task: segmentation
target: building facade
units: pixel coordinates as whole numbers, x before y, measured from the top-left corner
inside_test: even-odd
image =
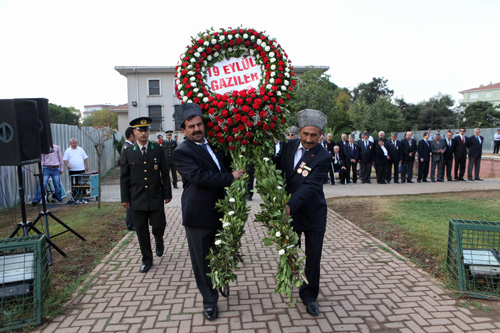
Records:
[[[123,133],[126,129],[130,120],[140,116],[147,116],[153,119],[151,133],[156,139],[156,134],[168,130],[175,130],[174,135],[178,134],[181,140],[180,128],[176,128],[176,125],[173,116],[177,107],[181,105],[181,101],[176,97],[175,90],[175,66],[116,66],[115,70],[127,78],[128,112],[118,113],[119,131]],[[325,72],[330,68],[327,66],[294,66],[295,73],[299,77],[309,68],[317,68]]]
[[[482,85],[479,87],[465,90],[458,92],[463,95],[463,99],[458,102],[465,105],[476,102],[480,101],[484,101],[492,103],[497,109],[500,108],[500,83],[494,83],[496,84],[491,84],[484,86]]]
[[[97,111],[99,111],[107,108],[108,109],[115,107],[115,105],[107,104],[97,104],[93,105],[84,105],[83,119],[84,118],[85,118],[92,114],[92,112]]]

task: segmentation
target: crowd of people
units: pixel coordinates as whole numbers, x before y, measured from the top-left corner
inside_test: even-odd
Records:
[[[400,183],[414,183],[413,172],[415,160],[418,164],[418,172],[416,180],[418,183],[425,182],[466,181],[465,176],[467,160],[467,181],[481,181],[480,174],[480,168],[484,138],[480,134],[480,129],[476,128],[472,136],[465,136],[466,128],[460,128],[458,135],[449,129],[442,138],[440,131],[432,134],[430,128],[417,143],[411,131],[406,132],[405,137],[399,140],[396,133],[392,133],[390,138],[386,138],[384,130],[378,133],[378,137],[374,140],[367,131],[362,134],[362,139],[355,141],[355,135],[342,134],[340,142],[335,143],[332,139],[332,133],[327,134],[327,139],[321,143],[332,157],[331,164],[323,182],[333,184],[342,184],[357,183],[359,177],[361,183],[371,183],[372,166],[375,167],[377,184]],[[497,130],[498,138],[500,143],[500,130]]]

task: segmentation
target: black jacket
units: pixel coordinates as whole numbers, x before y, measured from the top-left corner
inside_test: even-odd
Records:
[[[468,137],[467,144],[468,150],[468,154],[469,158],[481,158],[482,154],[482,148],[484,140],[484,136],[479,136],[480,138],[481,144],[473,134],[472,136]]]
[[[402,147],[402,160],[405,161],[411,161],[415,160],[415,155],[417,151],[417,145],[416,140],[412,139],[411,140],[411,147],[409,142],[406,138],[401,141]],[[412,152],[412,156],[408,155]]]
[[[368,141],[368,145],[366,148],[363,140],[359,140],[361,141],[358,141],[358,145],[360,153],[359,156],[359,160],[363,163],[371,163],[374,159],[374,143]]]
[[[423,139],[422,138],[419,142],[418,147],[418,156],[419,160],[423,158],[424,160],[424,162],[430,160],[430,154],[431,152],[430,143],[428,140],[427,142]]]
[[[174,162],[173,156],[173,152],[177,147],[178,145],[176,141],[174,140],[170,140],[170,142],[169,142],[166,140],[162,142],[162,147],[164,148],[166,155],[168,164],[173,164]]]
[[[325,197],[323,190],[323,182],[326,172],[330,166],[332,156],[323,147],[318,144],[313,148],[305,152],[298,165],[303,164],[299,174],[298,169],[293,165],[295,154],[299,146],[300,139],[296,139],[286,142],[279,154],[274,159],[277,165],[277,168],[283,171],[286,182],[286,191],[291,194],[291,198],[288,203],[293,220],[291,224],[296,231],[301,230],[325,230],[326,224],[327,207]]]
[[[389,157],[390,155],[390,160],[395,163],[399,163],[400,160],[401,162],[402,156],[402,143],[398,140],[396,140],[396,148],[392,140],[388,140],[385,142],[385,146],[388,151]]]
[[[160,209],[164,207],[164,199],[171,199],[172,195],[168,171],[168,167],[165,158],[165,153],[163,148],[155,143],[148,142],[146,157],[143,156],[137,144],[125,147],[121,156],[120,175],[121,203],[130,202],[130,210],[139,210],[144,211]]]
[[[211,147],[218,160],[221,170],[219,170],[213,159],[205,149],[193,142],[187,140],[182,143],[174,150],[173,155],[174,161],[177,168],[182,177],[183,187],[183,191],[181,200],[182,206],[182,211],[183,225],[191,227],[214,228],[221,228],[221,219],[223,215],[215,209],[215,203],[225,196],[224,187],[230,185],[234,178],[228,167],[224,164],[222,152],[215,148]]]
[[[382,166],[389,162],[388,161],[387,157],[384,153],[380,145],[376,145],[374,150],[375,152],[374,156],[375,165],[380,165]]]
[[[464,135],[464,138],[465,144],[463,143],[461,138],[460,135],[458,135],[453,139],[454,141],[454,154],[456,158],[461,158],[467,155],[467,147],[469,138]]]

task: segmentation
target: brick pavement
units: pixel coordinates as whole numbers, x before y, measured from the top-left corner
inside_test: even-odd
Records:
[[[277,254],[273,248],[262,246],[265,228],[251,221],[260,201],[258,196],[251,202],[252,210],[243,240],[244,263],[238,273],[238,281],[231,285],[231,295],[226,299],[222,297],[219,302],[220,318],[213,322],[206,321],[202,313],[202,301],[193,279],[184,231],[181,225],[180,196],[182,190],[174,190],[175,200],[167,206],[166,254],[161,258],[155,258],[154,267],[146,274],[139,273],[140,255],[135,234],[129,233],[91,274],[86,287],[69,301],[66,315],[55,318],[42,332],[224,332],[388,332],[500,332],[500,322],[457,306],[455,301],[434,280],[401,257],[387,252],[383,244],[331,210],[328,211],[328,223],[323,253],[321,291],[318,300],[322,314],[316,318],[309,316],[301,303],[288,307],[282,297],[273,293]],[[482,182],[391,185],[361,184],[342,186],[325,185],[326,196],[400,194],[460,191],[466,189],[500,189],[500,179],[489,179]],[[110,187],[102,192],[112,192]]]

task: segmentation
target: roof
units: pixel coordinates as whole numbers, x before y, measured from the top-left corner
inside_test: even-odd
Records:
[[[175,66],[115,66],[115,70],[119,72],[122,75],[126,76],[127,74],[144,73],[175,73]],[[311,66],[293,66],[295,74],[303,74],[307,69],[312,68],[319,69],[325,72],[331,68],[328,66],[315,66],[309,65]]]
[[[500,82],[498,83],[492,84],[484,86],[481,86],[477,88],[474,88],[461,91],[458,93],[462,93],[476,91],[491,90],[500,89]]]
[[[121,113],[128,112],[128,104],[122,104],[117,106],[111,107],[108,110],[115,113]]]

